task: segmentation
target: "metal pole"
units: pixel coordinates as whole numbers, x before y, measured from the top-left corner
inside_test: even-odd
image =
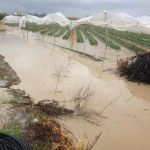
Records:
[[[69,29],[71,33],[70,35],[71,35],[70,41],[71,43],[70,48],[72,51],[74,44],[74,33],[75,31],[74,26],[72,21],[70,22],[71,24],[70,25],[70,29]]]
[[[54,25],[55,27],[54,23],[54,19],[52,15],[52,27],[54,30],[53,43],[53,50],[55,46],[55,30]],[[52,29],[52,31],[53,31],[53,30]]]
[[[87,29],[86,27],[85,34],[85,40],[84,51],[86,54],[86,50],[87,38]],[[87,20],[86,21],[86,25],[88,25]]]
[[[106,45],[104,53],[103,60],[101,68],[101,73],[103,70],[104,62],[105,60],[108,47],[109,39],[108,29],[107,18],[108,12],[106,11],[104,11],[105,19],[105,35]]]

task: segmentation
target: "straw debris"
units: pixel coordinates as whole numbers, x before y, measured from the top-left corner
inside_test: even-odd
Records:
[[[26,130],[23,138],[24,140],[32,145],[34,142],[34,149],[36,149],[37,150],[40,145],[40,144],[47,143],[44,148],[43,150],[45,149],[50,150],[83,150],[83,145],[82,148],[78,145],[76,140],[72,134],[66,129],[59,124],[56,120],[49,118],[43,118],[39,120],[38,119],[35,121],[30,123],[30,124]],[[35,141],[37,141],[37,146],[36,148],[35,146]],[[41,142],[38,143],[38,141],[39,141]]]

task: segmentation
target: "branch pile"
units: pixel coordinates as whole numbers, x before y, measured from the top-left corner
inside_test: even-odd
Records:
[[[73,111],[65,108],[59,105],[58,102],[54,101],[47,100],[43,100],[38,103],[36,104],[35,105],[34,107],[37,109],[38,109],[48,115],[53,116],[57,116],[71,114],[73,113]]]
[[[144,54],[140,54],[136,56],[129,58],[125,59],[121,59],[117,61],[118,69],[121,76],[125,76],[128,80],[136,82],[150,84],[150,52],[148,52]]]

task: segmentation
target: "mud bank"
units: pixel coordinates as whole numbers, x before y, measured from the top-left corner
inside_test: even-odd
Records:
[[[5,26],[0,23],[0,32],[5,32],[6,30]]]
[[[7,88],[13,85],[16,85],[20,83],[20,80],[15,71],[11,68],[7,62],[5,62],[4,58],[1,54],[0,56],[0,87],[6,87],[4,88],[8,87]]]
[[[55,120],[52,116],[56,116],[70,114],[74,112],[64,108],[54,101],[50,101],[48,100],[42,101],[35,105],[32,100],[30,96],[25,93],[27,92],[17,89],[12,89],[11,86],[19,84],[20,80],[15,71],[11,68],[7,62],[5,62],[4,57],[0,55],[0,112],[0,132],[12,135],[16,137],[25,141],[34,150],[45,150],[50,149],[61,150],[84,149],[83,143],[79,144],[73,134],[63,127],[59,122]]]

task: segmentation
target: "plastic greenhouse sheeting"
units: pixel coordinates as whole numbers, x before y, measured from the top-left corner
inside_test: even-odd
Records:
[[[46,24],[57,23],[62,26],[67,26],[65,25],[73,26],[73,27],[78,25],[86,23],[95,25],[100,26],[105,26],[119,30],[125,31],[125,30],[129,31],[142,32],[146,33],[150,33],[150,16],[145,16],[136,18],[124,13],[120,13],[108,12],[104,11],[99,13],[94,16],[91,16],[72,21],[66,18],[63,14],[59,12],[51,14],[49,14],[46,16],[42,18],[36,17],[37,16],[27,15],[22,17],[14,16],[6,16],[3,20],[4,23],[19,23],[20,28],[21,27],[26,25],[24,24],[27,22],[32,22],[38,24]]]
[[[84,24],[89,22],[93,17],[94,16],[88,16],[90,17],[81,18],[73,22],[77,25],[80,24]]]
[[[41,20],[43,24],[57,23],[61,25],[61,26],[65,26],[70,24],[69,18],[68,20],[63,14],[62,14],[58,12],[57,13],[51,14],[48,15],[42,18]]]
[[[117,30],[126,31],[126,30],[128,31],[141,32],[150,33],[150,18],[149,16],[141,17],[141,19],[136,18],[124,13],[117,13],[109,12],[103,11],[105,12],[101,12],[92,17],[80,19],[74,23],[76,23],[76,25],[84,23],[92,24],[98,26],[106,26],[110,28],[113,28]]]
[[[125,30],[133,27],[137,25],[137,20],[133,17],[127,14],[121,13],[114,13],[106,12],[102,12],[96,15],[92,18],[91,18],[90,22],[95,25],[108,25],[110,27],[121,30]]]
[[[7,23],[5,24],[9,23],[12,23],[19,24],[21,17],[19,16],[14,16],[10,15],[3,18],[3,23]]]
[[[20,20],[20,27],[25,25],[25,22],[30,22],[38,24],[46,24],[57,23],[61,25],[62,26],[64,26],[69,25],[70,21],[62,14],[58,12],[59,13],[49,14],[46,16],[42,18],[41,18],[34,16],[29,15],[23,16]]]
[[[148,26],[150,26],[150,16],[143,16],[141,17],[137,17],[136,19],[140,22]]]

